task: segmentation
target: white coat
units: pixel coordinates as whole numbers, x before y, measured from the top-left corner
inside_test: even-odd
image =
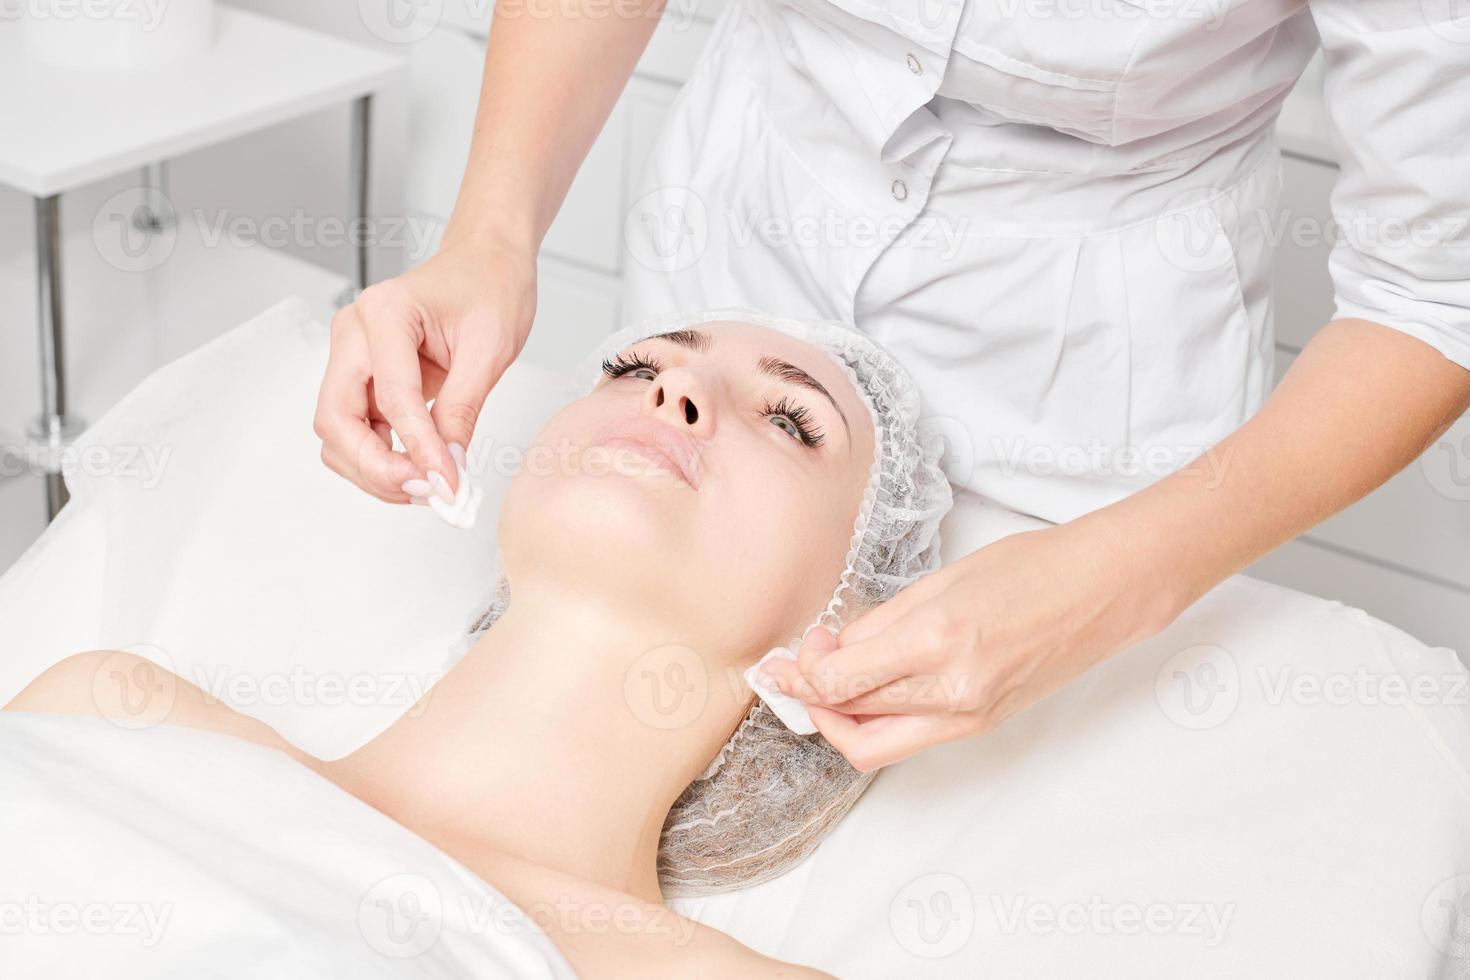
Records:
[[[1467,367],[1470,363],[1470,24],[1454,21],[1451,0],[805,0],[730,0],[656,143],[626,226],[625,323],[658,311],[742,304],[784,315],[841,318],[893,350],[917,377],[930,423],[949,443],[953,481],[1019,511],[1060,522],[1120,498],[1176,469],[1230,433],[1260,406],[1273,381],[1271,250],[1278,228],[1279,154],[1273,126],[1282,101],[1319,45],[1326,50],[1326,96],[1342,159],[1332,207],[1343,232],[1330,260],[1339,317],[1360,316],[1412,334]]]

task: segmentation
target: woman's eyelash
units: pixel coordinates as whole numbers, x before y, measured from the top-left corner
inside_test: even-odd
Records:
[[[609,359],[604,359],[602,363],[602,370],[605,376],[611,379],[620,377],[635,370],[646,369],[657,373],[662,369],[660,364],[655,360],[639,354],[619,353],[616,357]]]
[[[796,430],[798,437],[808,447],[815,448],[822,445],[825,437],[823,431],[812,424],[810,411],[803,406],[792,402],[784,396],[775,404],[767,403],[764,414],[767,418],[775,416],[786,418]]]

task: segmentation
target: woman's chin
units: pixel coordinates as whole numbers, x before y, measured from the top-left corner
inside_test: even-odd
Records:
[[[646,475],[615,475],[559,477],[512,489],[506,500],[501,523],[502,532],[501,549],[523,550],[539,563],[569,559],[588,565],[611,565],[621,574],[637,574],[645,570],[676,569],[687,562],[695,535],[689,497],[670,484],[679,478],[653,472]]]

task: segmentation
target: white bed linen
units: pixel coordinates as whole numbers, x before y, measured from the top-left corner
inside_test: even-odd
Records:
[[[326,978],[570,978],[575,974],[544,933],[504,897],[441,851],[282,753],[225,736],[173,726],[126,731],[106,720],[0,713],[0,976],[12,980],[197,980],[214,977],[307,980]]]
[[[886,770],[830,840],[794,872],[761,886],[679,907],[765,952],[854,977],[1066,976],[1470,977],[1470,737],[1463,666],[1449,650],[1430,648],[1353,608],[1238,576],[1213,591],[1160,636],[1121,654],[985,738],[945,746]],[[495,521],[459,532],[424,509],[379,505],[320,466],[309,420],[326,353],[326,329],[289,301],[156,375],[92,428],[82,442],[118,454],[130,446],[168,447],[172,454],[160,484],[94,474],[69,481],[76,498],[45,537],[1,581],[0,701],[61,656],[88,647],[151,643],[175,669],[324,758],[350,752],[405,709],[402,684],[432,682],[468,612],[490,584]],[[511,470],[493,465],[492,452],[522,446],[569,391],[557,377],[516,365],[493,392],[472,448],[491,514]],[[964,494],[943,529],[947,559],[1034,523]],[[305,670],[311,679],[370,679],[375,695],[355,705],[326,697],[270,698],[270,682]],[[1396,699],[1393,692],[1417,679],[1431,694]]]

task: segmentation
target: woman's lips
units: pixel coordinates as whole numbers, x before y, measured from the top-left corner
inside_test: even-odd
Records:
[[[597,436],[591,444],[607,447],[623,446],[634,450],[655,462],[662,462],[673,472],[680,476],[695,490],[699,489],[700,477],[699,454],[692,439],[669,424],[643,416],[634,416],[618,420]]]

